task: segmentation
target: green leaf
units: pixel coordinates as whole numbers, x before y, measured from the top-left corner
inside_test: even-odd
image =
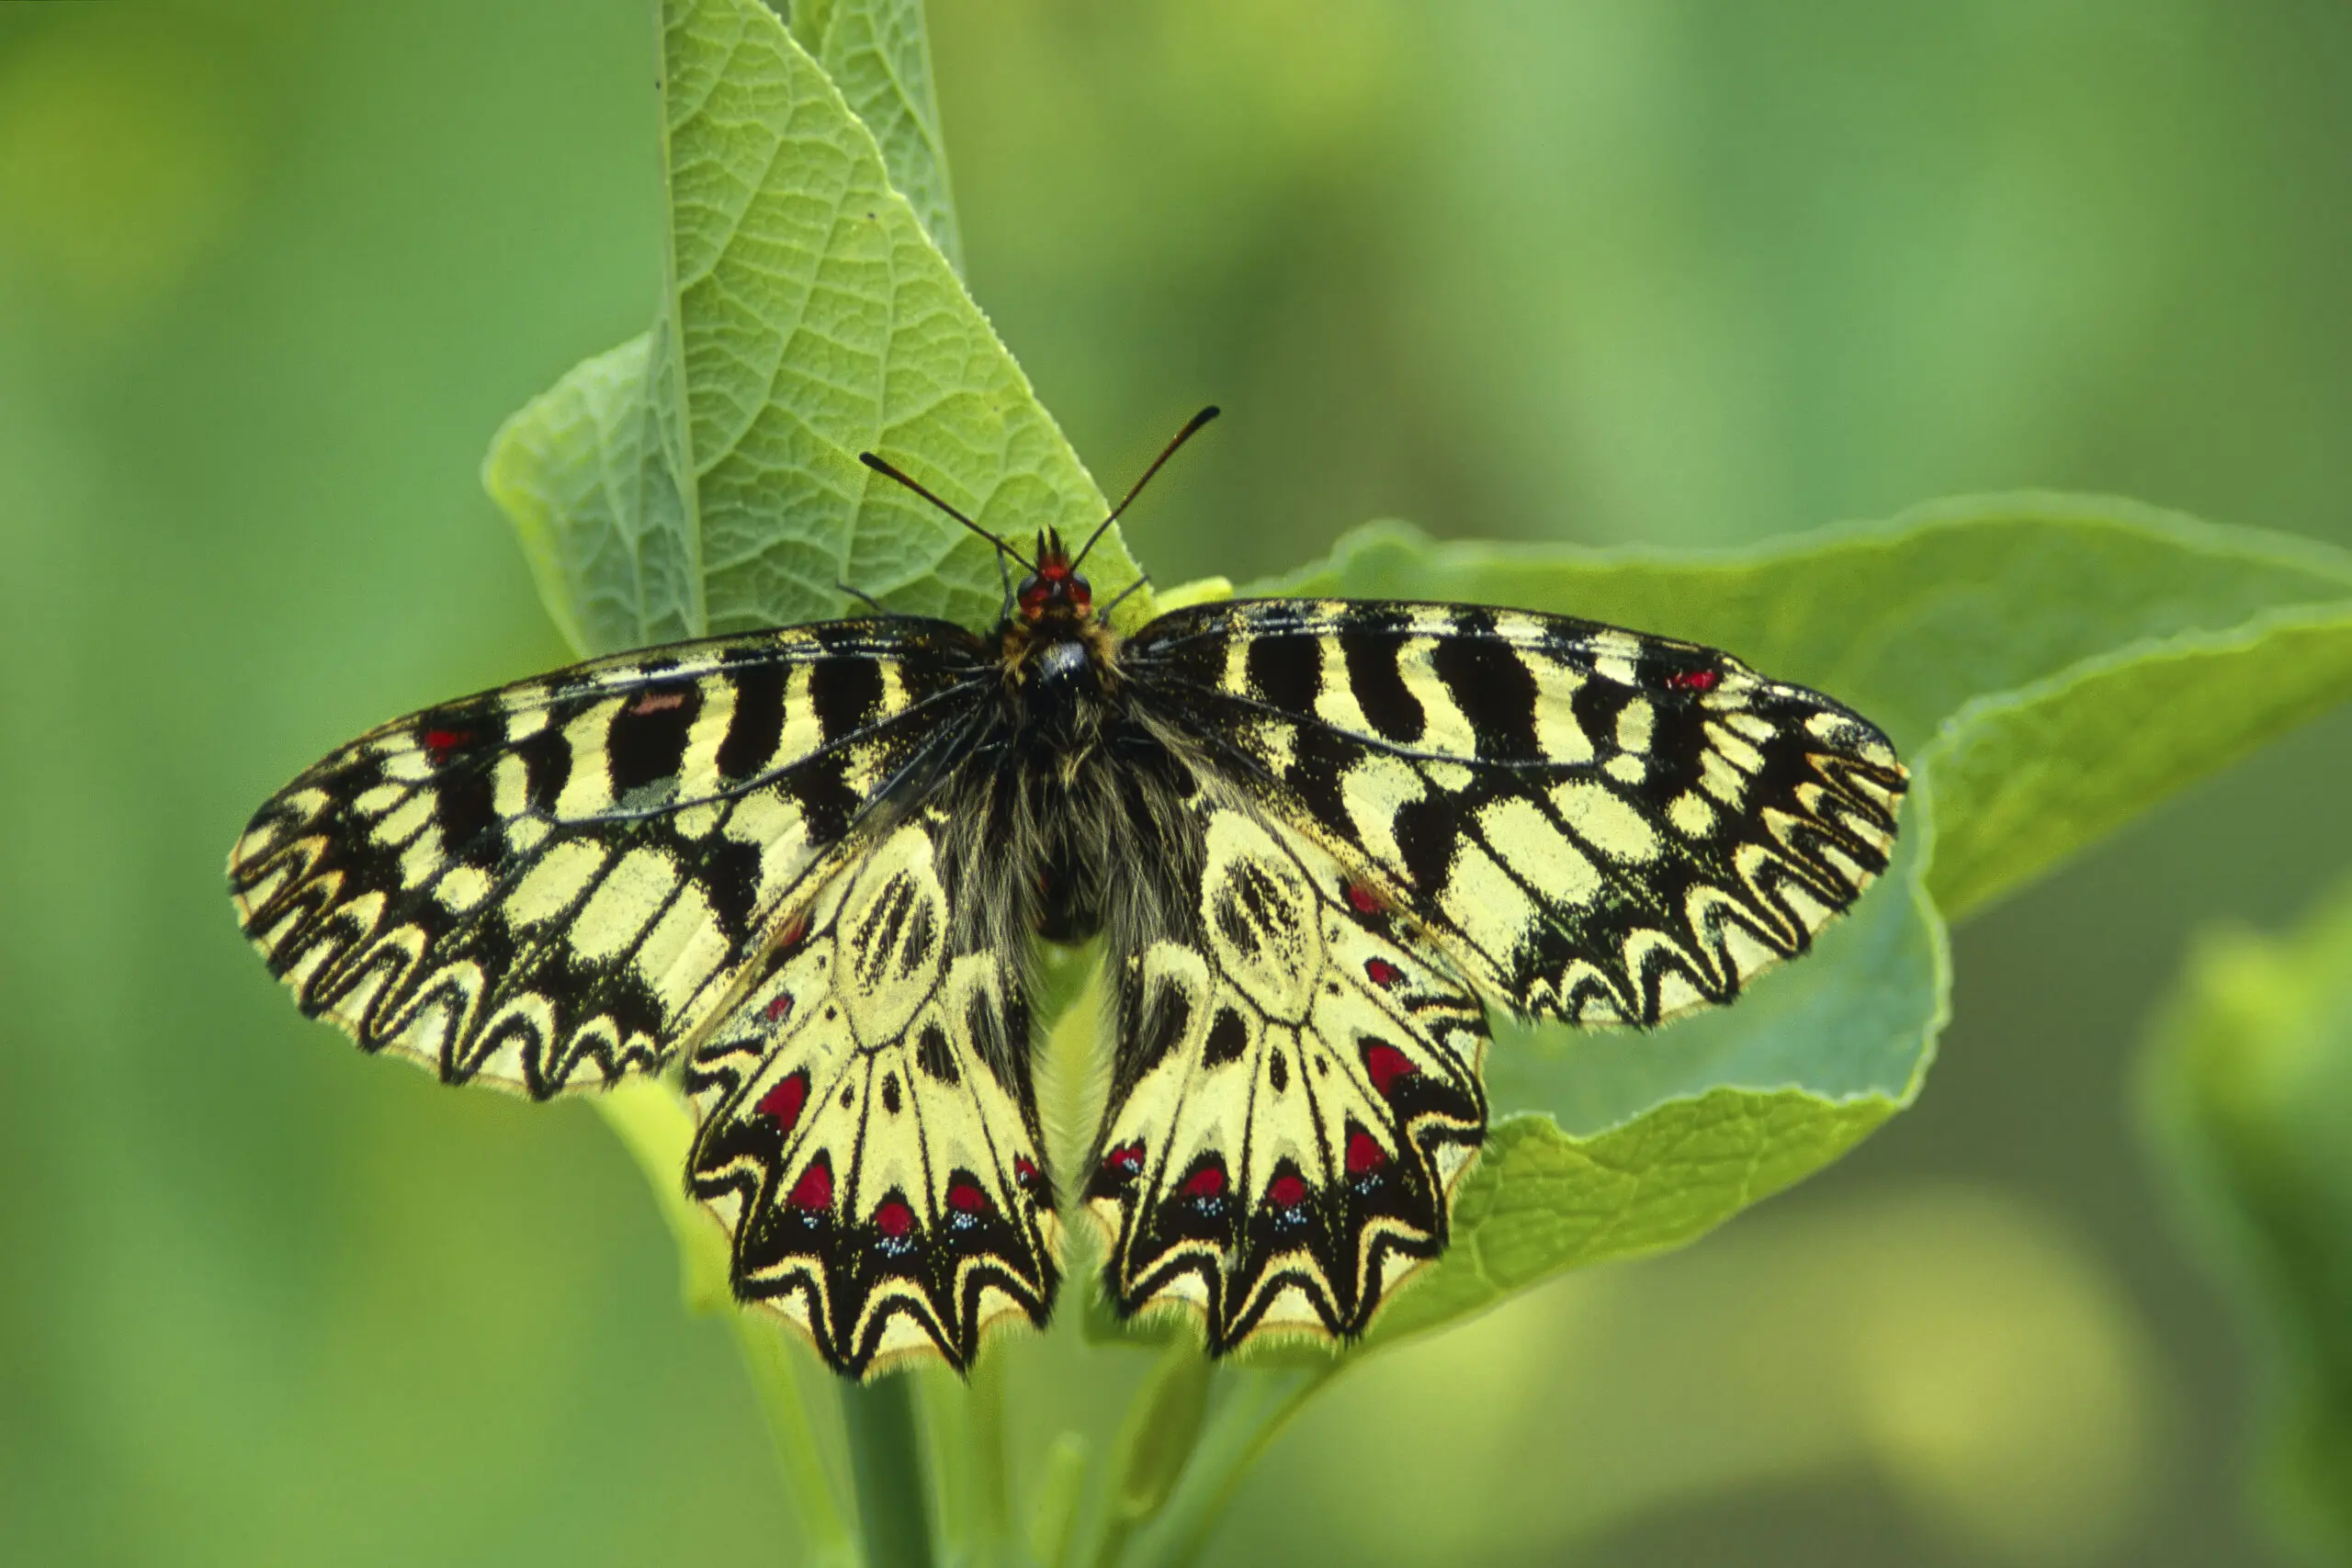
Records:
[[[992,547],[855,461],[860,450],[880,451],[988,526],[1022,543],[1047,525],[1081,536],[1103,515],[1104,501],[892,177],[918,183],[953,236],[929,91],[917,6],[836,4],[810,22],[874,112],[892,115],[895,163],[778,17],[754,0],[667,0],[662,25],[663,175],[669,221],[665,296],[652,333],[584,363],[508,423],[492,444],[484,482],[514,519],[552,615],[585,651],[822,618],[855,608],[842,583],[902,610],[989,625],[1002,599]],[[1137,573],[1114,530],[1088,561],[1098,588],[1114,593]]]
[[[2352,881],[2346,881],[2295,932],[2278,940],[2233,930],[2209,931],[2192,955],[2184,982],[2154,1030],[2144,1088],[2156,1148],[2172,1168],[2201,1251],[2231,1287],[2262,1359],[2266,1427],[2260,1492],[2278,1530],[2312,1562],[2352,1562],[2352,1165],[2345,1156],[2352,1146]]]
[[[585,654],[675,641],[703,625],[702,596],[684,550],[687,526],[678,489],[662,457],[661,436],[646,395],[650,334],[588,360],[510,419],[498,434],[484,467],[484,483],[519,533],[544,604],[568,642]]]
[[[892,186],[905,196],[937,248],[960,273],[962,257],[921,0],[808,0],[790,8],[792,35],[828,74],[877,142]]]
[[[1485,1077],[1496,1105],[1537,1112],[1571,1134],[1588,1135],[1622,1126],[1651,1106],[1731,1088],[1770,1089],[1794,1084],[1835,1100],[1877,1100],[1890,1108],[1909,1101],[1944,1015],[1950,964],[1942,922],[1926,888],[1938,814],[1916,793],[1904,811],[1903,829],[1888,874],[1851,913],[1822,932],[1811,954],[1770,976],[1735,1007],[1701,1012],[1651,1033],[1621,1030],[1584,1032],[1499,1021]]]
[[[1495,1122],[1487,1148],[1459,1196],[1451,1251],[1373,1325],[1370,1347],[1447,1322],[1557,1270],[1679,1244],[1836,1158],[1917,1095],[1949,1005],[1943,911],[1979,908],[2290,725],[2352,694],[2352,557],[2300,541],[2205,525],[2123,502],[2031,494],[1938,503],[1891,520],[1732,552],[1685,554],[1431,542],[1399,524],[1376,525],[1349,536],[1326,561],[1248,592],[1500,603],[1599,619],[1724,646],[1761,669],[1828,690],[1883,724],[1910,760],[1916,781],[1891,873],[1805,959],[1766,979],[1736,1008],[1692,1018],[1647,1036],[1504,1026],[1487,1060]]]
[[[2188,633],[2089,660],[2030,687],[1982,699],[1954,716],[1930,753],[1943,809],[1951,824],[1933,883],[1944,908],[1966,914],[2047,869],[2186,784],[2214,772],[2273,736],[2340,703],[2352,689],[2352,601],[2261,614],[2227,630]]]

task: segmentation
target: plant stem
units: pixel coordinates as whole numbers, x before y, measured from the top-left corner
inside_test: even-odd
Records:
[[[855,1483],[859,1518],[868,1568],[932,1568],[933,1561],[927,1507],[927,1494],[910,1377],[899,1373],[843,1390],[842,1409]]]
[[[729,1314],[734,1332],[786,1476],[786,1489],[810,1548],[813,1562],[848,1565],[857,1562],[855,1542],[839,1507],[807,1410],[782,1325],[754,1312],[736,1311]]]
[[[830,1384],[813,1393],[803,1392],[781,1325],[761,1314],[739,1310],[732,1297],[726,1235],[713,1216],[688,1199],[680,1182],[694,1133],[693,1116],[675,1090],[664,1082],[631,1079],[591,1101],[641,1168],[679,1252],[682,1297],[691,1312],[724,1315],[737,1342],[782,1466],[789,1505],[806,1537],[812,1562],[854,1565],[857,1552],[808,1404],[831,1400]]]
[[[1209,1360],[1190,1336],[1179,1334],[1171,1341],[1135,1394],[1115,1443],[1105,1478],[1109,1489],[1108,1508],[1092,1559],[1096,1568],[1114,1568],[1133,1532],[1153,1517],[1170,1496],[1190,1462],[1201,1430],[1212,1373]]]
[[[967,1457],[970,1481],[971,1536],[978,1560],[990,1564],[1019,1560],[1019,1544],[1012,1528],[1011,1482],[1005,1442],[1003,1361],[1001,1352],[978,1357],[967,1377]]]
[[[1046,1458],[1045,1473],[1038,1485],[1030,1540],[1031,1556],[1044,1568],[1066,1568],[1069,1562],[1087,1471],[1088,1445],[1081,1434],[1065,1430],[1056,1438]]]
[[[1163,1507],[1137,1533],[1119,1561],[1121,1568],[1183,1568],[1198,1560],[1247,1472],[1285,1423],[1339,1370],[1339,1359],[1311,1369],[1226,1372],[1227,1393]]]
[[[923,1473],[928,1481],[929,1519],[933,1551],[940,1562],[971,1563],[975,1525],[972,1409],[965,1377],[935,1362],[906,1373],[911,1383]]]

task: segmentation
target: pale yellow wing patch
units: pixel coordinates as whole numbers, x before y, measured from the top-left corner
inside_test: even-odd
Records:
[[[1026,1024],[1012,954],[952,951],[950,910],[936,859],[934,818],[923,818],[863,846],[788,924],[740,1005],[695,1053],[686,1079],[704,1122],[688,1169],[689,1186],[729,1227],[737,1295],[767,1303],[807,1332],[829,1363],[853,1376],[933,1353],[967,1367],[991,1326],[1013,1317],[1044,1323],[1057,1276],[1059,1235],[1028,1075]]]
[[[1267,599],[1197,606],[1161,617],[1128,644],[1125,660],[1152,716],[1254,790],[1264,807],[1336,852],[1418,922],[1480,994],[1518,1012],[1582,1023],[1649,1025],[1734,998],[1764,970],[1802,951],[1885,869],[1907,775],[1885,737],[1862,717],[1819,693],[1764,676],[1722,651],[1568,618],[1467,605]]]
[[[802,881],[888,784],[979,711],[993,671],[967,633],[939,623],[848,623],[696,643],[597,661],[423,711],[377,729],[330,754],[262,806],[231,853],[230,884],[243,929],[308,1012],[342,1027],[366,1048],[417,1060],[450,1082],[482,1081],[542,1097],[659,1067],[721,1010],[786,908],[807,899]]]
[[[1089,1171],[1085,1203],[1106,1239],[1105,1291],[1125,1314],[1175,1303],[1202,1314],[1212,1350],[1225,1351],[1261,1333],[1353,1336],[1408,1274],[1444,1248],[1452,1191],[1482,1141],[1487,1111],[1478,1076],[1487,1030],[1468,988],[1321,848],[1231,795],[1199,809],[1206,872],[1190,907],[1162,911],[1164,934],[1132,953],[1114,953],[1120,1027],[1113,1092]]]

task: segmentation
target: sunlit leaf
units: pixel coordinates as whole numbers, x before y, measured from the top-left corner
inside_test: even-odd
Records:
[[[592,653],[655,644],[689,636],[705,622],[684,549],[689,526],[645,391],[650,336],[641,336],[582,363],[506,423],[485,465],[484,483],[518,531],[550,617],[574,649]]]
[[[2050,680],[1973,704],[1948,724],[1930,752],[1949,824],[1932,886],[1946,910],[1962,915],[2038,874],[2177,790],[2221,768],[2281,731],[2340,703],[2352,689],[2352,601],[2290,606],[2219,631],[2187,633],[2091,660]]]
[[[671,0],[664,9],[662,86],[669,280],[652,333],[587,362],[512,419],[494,443],[484,477],[517,524],[555,619],[590,651],[823,617],[855,607],[843,584],[905,610],[986,625],[1001,604],[999,568],[990,547],[855,462],[860,450],[879,450],[994,530],[1024,543],[1048,525],[1080,535],[1102,516],[1102,498],[890,175],[918,183],[942,214],[946,192],[924,80],[885,94],[879,82],[922,52],[912,7],[832,6],[820,39],[877,114],[888,108],[893,164],[823,71],[769,9],[750,0]],[[1090,576],[1114,592],[1136,573],[1114,532],[1089,560]]]
[[[806,0],[786,8],[793,36],[827,73],[876,141],[892,186],[904,196],[940,251],[960,273],[962,257],[921,0]]]

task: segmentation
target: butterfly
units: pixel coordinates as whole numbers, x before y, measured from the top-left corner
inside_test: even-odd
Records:
[[[609,656],[408,715],[337,749],[266,801],[233,848],[228,873],[243,928],[304,1011],[456,1083],[484,1082],[542,1098],[673,1072],[699,1115],[684,1183],[728,1227],[735,1295],[781,1312],[845,1375],[930,1355],[966,1368],[1000,1322],[1046,1323],[1060,1277],[1065,1190],[1102,1238],[1103,1295],[1119,1314],[1189,1309],[1216,1354],[1264,1334],[1349,1337],[1448,1243],[1452,1198],[1483,1142],[1488,1009],[1581,1024],[1649,1026],[1735,997],[1846,908],[1886,866],[1907,774],[1883,734],[1848,707],[1704,647],[1546,614],[1457,604],[1249,598],[1176,608],[1122,637],[1080,571],[1088,549],[1213,408],[1188,424],[1077,552],[1048,528],[1026,557],[877,457],[864,459],[988,537],[1024,571],[992,633],[889,612]],[[1051,1168],[1033,1072],[1036,943],[1100,940],[1110,1046],[1108,1100],[1082,1162]]]

